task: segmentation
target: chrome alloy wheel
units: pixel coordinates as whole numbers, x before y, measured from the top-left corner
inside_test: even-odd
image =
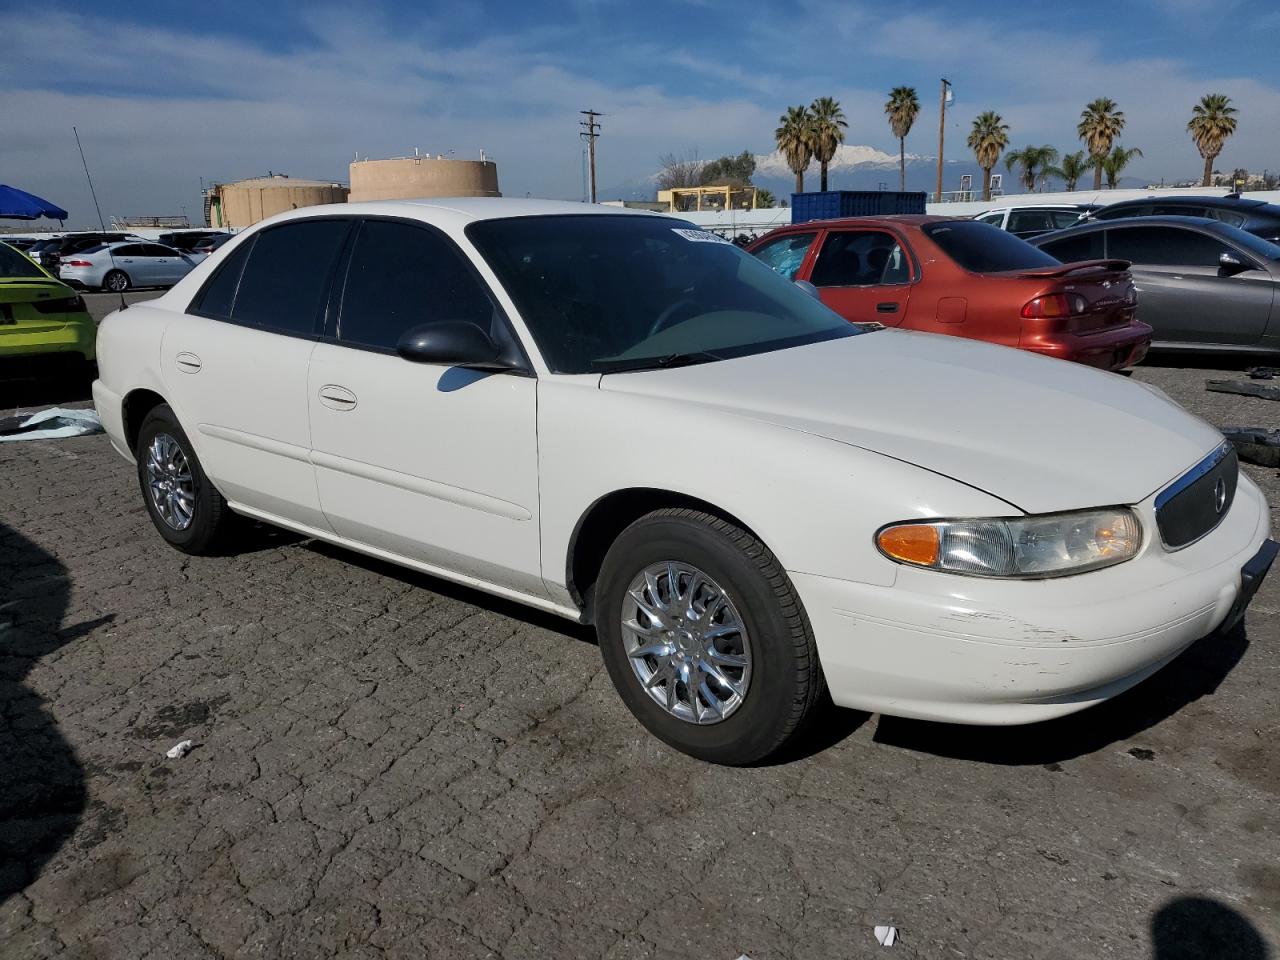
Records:
[[[175,530],[184,530],[192,523],[195,506],[195,494],[191,468],[183,449],[173,437],[165,433],[157,433],[148,448],[146,465],[149,491],[153,506],[166,525]]]
[[[696,567],[674,560],[647,565],[629,584],[622,612],[622,638],[633,671],[648,695],[669,714],[692,724],[712,724],[726,719],[742,705],[750,684],[752,659],[749,635],[733,602],[720,585]]]

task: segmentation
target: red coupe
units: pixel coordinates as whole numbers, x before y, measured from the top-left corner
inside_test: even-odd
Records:
[[[1011,234],[979,221],[931,216],[905,215],[816,221],[780,228],[756,240],[747,250],[785,276],[813,284],[825,304],[850,321],[876,321],[889,326],[966,337],[1027,350],[1114,371],[1137,364],[1147,352],[1153,328],[1135,318],[1136,291],[1125,260],[1096,260],[1065,264]]]

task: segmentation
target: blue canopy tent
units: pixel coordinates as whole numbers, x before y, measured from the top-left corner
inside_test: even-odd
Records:
[[[37,196],[7,185],[0,184],[0,219],[34,220],[43,217],[64,221],[68,216],[67,211]]]

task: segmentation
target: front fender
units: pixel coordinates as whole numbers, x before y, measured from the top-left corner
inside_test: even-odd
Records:
[[[701,405],[597,389],[596,378],[551,378],[539,380],[538,415],[542,562],[547,587],[567,598],[566,566],[574,531],[593,504],[614,491],[638,488],[662,490],[711,504],[749,526],[770,548],[788,571],[884,586],[893,585],[899,568],[875,550],[873,533],[888,522],[918,517],[972,515],[1015,515],[1018,511],[1000,499],[925,469],[843,443]]]

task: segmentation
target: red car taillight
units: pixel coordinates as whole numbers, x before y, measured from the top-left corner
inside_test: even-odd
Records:
[[[1077,294],[1059,293],[1042,294],[1028,302],[1022,307],[1021,316],[1026,319],[1064,318],[1085,313],[1089,306],[1084,297]]]
[[[89,267],[93,265],[90,261],[82,260],[71,260],[67,261],[63,261],[61,265],[75,267]]]

